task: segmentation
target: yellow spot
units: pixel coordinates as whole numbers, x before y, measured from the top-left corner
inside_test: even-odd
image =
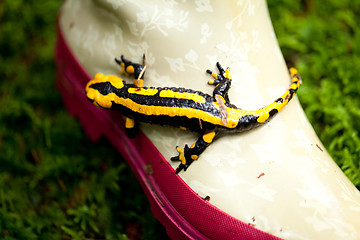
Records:
[[[298,88],[297,84],[293,83],[295,84],[293,84],[288,88],[291,89],[296,90]]]
[[[134,128],[135,124],[135,123],[134,119],[128,118],[128,116],[125,120],[125,128],[130,129],[130,128]]]
[[[95,98],[96,103],[100,106],[104,108],[106,108],[110,109],[112,105],[112,101],[111,101],[112,99],[111,98],[107,98],[107,97],[100,94],[98,94],[97,98]]]
[[[291,76],[298,74],[298,73],[297,69],[293,68],[291,68],[289,69]]]
[[[187,130],[187,128],[185,127],[180,126],[179,128],[182,130]]]
[[[96,89],[90,88],[89,88],[87,92],[87,97],[92,100],[94,105],[99,106],[105,108],[111,108],[112,104],[112,100],[110,96],[109,98],[108,95],[105,96],[99,93]]]
[[[217,74],[215,73],[211,73],[211,76],[216,79],[217,79]]]
[[[185,165],[186,164],[186,160],[184,154],[184,149],[179,147],[177,147],[176,150],[178,151],[179,155],[179,159],[181,162],[181,163]]]
[[[143,85],[143,80],[141,79],[134,79],[133,81],[135,86],[138,87],[142,87]]]
[[[159,94],[160,97],[168,98],[172,98],[185,99],[192,100],[199,103],[205,103],[206,101],[207,100],[203,97],[198,95],[198,94],[183,92],[175,92],[171,90],[161,90]]]
[[[258,116],[260,117],[256,120],[260,123],[262,123],[266,121],[269,117],[269,113],[267,112],[263,112],[265,111],[261,112],[260,112]]]
[[[194,148],[196,144],[196,142],[192,144],[190,148]]]
[[[121,67],[120,74],[124,74],[127,75],[126,71],[125,70],[125,66],[124,62],[122,62],[120,63]]]
[[[98,94],[99,94],[98,91],[92,88],[89,88],[87,85],[86,90],[86,95],[88,99],[94,100],[97,93]]]
[[[198,156],[196,155],[191,155],[191,159],[196,160],[198,159]]]
[[[207,133],[203,135],[203,140],[207,143],[211,143],[213,140],[215,136],[215,132],[213,131],[208,133]]]
[[[115,88],[119,89],[123,87],[124,85],[123,80],[120,78],[116,76],[112,75],[108,75],[109,77],[108,76],[108,80]]]
[[[156,94],[157,94],[158,90],[154,88],[130,88],[129,87],[128,92],[132,94],[136,94],[143,95],[152,96]]]
[[[230,72],[230,70],[231,69],[227,68],[225,73],[225,77],[229,79],[232,79]]]
[[[177,147],[176,150],[180,153],[184,153],[184,152],[183,148]]]
[[[126,70],[127,73],[132,74],[134,73],[134,67],[131,65],[127,67]]]

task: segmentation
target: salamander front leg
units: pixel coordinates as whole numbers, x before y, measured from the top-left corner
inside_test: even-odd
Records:
[[[198,159],[200,154],[211,144],[217,135],[218,132],[214,131],[211,131],[204,134],[189,148],[187,144],[186,144],[184,148],[176,147],[177,152],[178,151],[179,155],[170,159],[173,161],[181,161],[180,165],[178,167],[175,171],[176,175],[177,174],[182,170],[186,171],[193,161]]]
[[[134,138],[137,134],[139,129],[138,124],[134,119],[127,117],[125,119],[125,131],[126,135],[130,138]]]
[[[215,87],[213,93],[214,97],[218,96],[222,97],[225,101],[225,102],[230,103],[228,96],[228,92],[231,86],[231,82],[232,80],[230,72],[230,70],[228,67],[225,71],[223,68],[220,64],[221,63],[217,62],[217,66],[219,73],[218,75],[210,70],[207,70],[207,73],[211,75],[214,79],[209,81],[208,80],[208,84],[216,86]]]
[[[139,88],[143,86],[143,79],[145,72],[146,67],[145,60],[145,53],[143,56],[143,64],[137,64],[125,59],[123,55],[121,55],[121,60],[115,58],[115,60],[122,68],[120,72],[122,74],[124,74],[128,76],[133,75],[134,77],[134,85]],[[126,117],[125,120],[125,131],[128,137],[132,138],[136,136],[138,131],[138,123],[132,118]]]
[[[123,55],[121,55],[121,60],[115,58],[116,63],[117,63],[123,68],[120,70],[120,74],[124,74],[128,76],[133,75],[134,77],[134,85],[137,87],[142,87],[143,85],[143,79],[145,72],[146,69],[145,54],[143,56],[143,64],[140,64],[134,63],[126,59],[125,59]]]

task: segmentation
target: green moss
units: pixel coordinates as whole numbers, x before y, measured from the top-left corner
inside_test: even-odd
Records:
[[[87,238],[100,239],[128,239],[128,235],[133,238],[166,239],[165,229],[152,215],[147,201],[136,179],[117,151],[112,148],[110,143],[104,140],[96,144],[91,142],[84,133],[79,123],[66,112],[60,96],[55,87],[54,43],[56,36],[56,14],[62,1],[27,1],[16,0],[0,2],[0,78],[0,142],[0,239],[83,239]]]
[[[360,81],[357,70],[360,65],[360,49],[359,45],[360,33],[359,21],[360,1],[322,1],[318,0],[298,1],[297,4],[290,0],[273,0],[268,2],[276,33],[285,58],[291,64],[297,66],[303,78],[303,83],[298,95],[308,117],[320,138],[333,158],[353,183],[360,189],[360,140],[359,136],[360,126],[359,118],[360,114]]]

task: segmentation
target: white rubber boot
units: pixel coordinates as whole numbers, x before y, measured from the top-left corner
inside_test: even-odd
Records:
[[[65,2],[60,14],[60,26],[71,49],[82,65],[92,77],[99,72],[106,74],[118,74],[119,70],[113,59],[122,55],[135,62],[142,62],[142,55],[146,53],[147,67],[144,86],[169,86],[190,88],[211,94],[214,88],[206,84],[209,79],[205,69],[216,70],[215,64],[218,60],[224,67],[230,67],[233,80],[229,96],[231,102],[242,109],[256,110],[272,102],[286,90],[290,82],[289,74],[274,33],[265,0],[247,1],[134,1],[118,0],[98,1],[80,0]],[[275,118],[265,125],[242,134],[228,135],[218,139],[185,171],[178,174],[198,195],[212,197],[209,203],[233,217],[273,235],[288,239],[360,239],[360,194],[330,157],[314,132],[305,115],[296,96]],[[141,124],[141,129],[167,160],[176,155],[175,147],[194,143],[198,134],[173,128]],[[175,169],[179,164],[169,161]]]

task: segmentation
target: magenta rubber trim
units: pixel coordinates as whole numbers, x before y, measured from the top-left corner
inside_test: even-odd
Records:
[[[150,203],[153,214],[166,228],[168,235],[174,239],[262,239],[267,240],[279,238],[255,228],[231,216],[212,205],[196,194],[179,176],[174,174],[174,170],[168,162],[145,135],[141,131],[135,139],[128,139],[124,131],[124,123],[120,114],[116,112],[104,110],[96,107],[86,99],[84,88],[86,84],[91,78],[72,53],[58,25],[58,36],[55,49],[57,67],[58,71],[57,86],[62,95],[63,100],[68,111],[73,115],[78,118],[89,137],[95,142],[102,135],[106,136],[118,150],[130,166],[140,183]],[[152,172],[148,171],[151,165]]]

